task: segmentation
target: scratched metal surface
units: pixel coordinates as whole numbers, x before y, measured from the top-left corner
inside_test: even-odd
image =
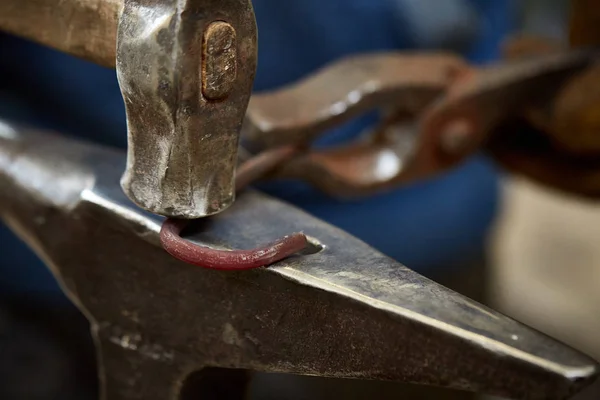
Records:
[[[251,0],[189,0],[173,2],[122,0],[90,0],[60,1],[38,0],[23,2],[10,0],[0,3],[0,29],[99,64],[116,68],[126,110],[129,142],[127,170],[123,177],[123,187],[128,196],[141,207],[162,215],[186,218],[198,218],[223,211],[234,201],[234,170],[240,130],[252,89],[257,63],[257,28]],[[228,29],[212,29],[226,24]]]
[[[589,383],[598,374],[595,361],[545,336],[421,276],[347,234],[284,203],[255,192],[245,192],[228,212],[198,223],[191,237],[205,245],[247,247],[298,229],[319,240],[326,248],[317,254],[294,257],[269,268],[240,273],[224,273],[185,265],[171,258],[158,245],[159,220],[136,209],[119,189],[118,180],[125,163],[123,153],[24,131],[4,123],[0,143],[0,211],[3,219],[46,261],[71,297],[91,319],[100,353],[104,395],[107,399],[172,399],[190,372],[209,366],[338,377],[402,381],[498,394],[519,399],[564,398]]]
[[[191,219],[203,217],[221,212],[231,205],[235,198],[234,179],[240,131],[251,94],[257,63],[257,28],[251,0],[188,0],[175,2],[126,0],[119,18],[116,64],[117,75],[126,110],[128,138],[127,165],[121,182],[124,191],[138,206],[157,214],[173,217]]]

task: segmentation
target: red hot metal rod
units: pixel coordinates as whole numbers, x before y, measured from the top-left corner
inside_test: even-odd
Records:
[[[189,264],[211,269],[224,270],[245,270],[267,266],[284,259],[306,248],[308,240],[304,234],[300,233],[291,234],[263,247],[250,250],[219,250],[193,244],[180,236],[181,231],[187,226],[189,220],[169,219],[163,223],[160,234],[160,238],[164,249],[174,257]],[[295,148],[286,146],[281,148],[266,151],[242,164],[238,170],[236,189],[240,190],[281,163],[287,160],[296,153]]]
[[[187,263],[206,268],[221,270],[246,270],[270,265],[302,250],[307,246],[308,241],[305,235],[301,233],[296,233],[282,238],[271,244],[251,250],[219,250],[193,244],[180,236],[181,231],[188,224],[188,220],[167,219],[162,226],[160,234],[161,241],[165,250],[174,257]]]

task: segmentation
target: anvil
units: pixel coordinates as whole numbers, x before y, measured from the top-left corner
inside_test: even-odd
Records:
[[[155,400],[176,399],[188,375],[203,368],[216,367],[344,378],[400,381],[494,394],[517,399],[566,399],[593,381],[599,373],[596,361],[544,335],[425,278],[346,233],[276,199],[252,190],[245,190],[232,208],[210,219],[195,221],[185,233],[187,239],[216,248],[246,248],[294,230],[301,230],[311,238],[312,250],[269,267],[242,272],[224,272],[194,267],[172,258],[161,248],[158,235],[162,219],[139,209],[123,193],[118,183],[126,160],[123,152],[84,143],[2,122],[0,126],[0,216],[47,263],[70,298],[90,320],[99,356],[103,399],[117,400]]]

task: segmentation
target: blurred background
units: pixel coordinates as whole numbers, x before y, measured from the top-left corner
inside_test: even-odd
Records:
[[[260,188],[299,206],[321,218],[344,229],[420,273],[506,313],[600,359],[600,248],[595,245],[600,236],[600,206],[549,192],[529,182],[503,174],[491,161],[481,156],[433,181],[399,189],[391,193],[359,201],[338,202],[304,185],[292,182],[264,185]],[[568,14],[568,0],[254,0],[260,36],[259,62],[255,91],[270,90],[298,79],[329,62],[353,53],[397,49],[452,50],[462,54],[475,63],[491,63],[500,58],[502,42],[512,34],[524,33],[564,40]],[[95,362],[85,320],[63,296],[52,277],[38,259],[4,227],[0,225],[0,399],[96,399]],[[123,149],[126,144],[125,114],[114,72],[7,35],[0,36],[0,116]],[[399,399],[471,399],[472,395],[402,385],[335,381],[287,376],[257,375],[252,384],[252,398],[261,399]],[[322,144],[340,143],[355,136],[373,120],[368,115],[330,133]],[[600,399],[600,390],[592,388],[580,398]],[[386,229],[374,228],[381,223]]]

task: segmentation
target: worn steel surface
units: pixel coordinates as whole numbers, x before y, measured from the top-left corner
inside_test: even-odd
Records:
[[[405,381],[494,393],[517,399],[561,399],[575,392],[595,379],[599,368],[593,360],[547,337],[428,280],[345,233],[285,204],[250,190],[242,195],[233,207],[216,217],[196,222],[188,238],[217,248],[248,247],[260,240],[274,238],[295,229],[302,230],[325,246],[322,251],[290,258],[267,269],[230,273],[201,269],[176,261],[158,246],[159,219],[133,206],[119,189],[118,180],[125,161],[124,154],[2,124],[0,130],[0,216],[45,260],[71,298],[90,318],[99,351],[104,399],[175,399],[184,379],[193,371],[210,366],[339,377]]]
[[[162,1],[126,0],[120,19],[117,43],[117,74],[127,113],[128,141],[128,162],[121,182],[125,193],[139,206],[154,213],[166,216],[191,219],[218,213],[230,206],[236,197],[234,179],[240,130],[252,90],[257,60],[257,34],[254,14],[250,0],[191,0],[166,2]]]
[[[58,2],[42,0],[22,2],[8,0],[0,2],[0,29],[106,66],[116,66],[120,84],[127,110],[129,138],[129,153],[127,169],[123,179],[123,190],[140,206],[157,214],[187,218],[196,218],[220,212],[234,202],[234,173],[239,133],[251,92],[256,66],[257,37],[255,19],[250,0],[192,0],[167,2],[138,0],[79,0]]]

